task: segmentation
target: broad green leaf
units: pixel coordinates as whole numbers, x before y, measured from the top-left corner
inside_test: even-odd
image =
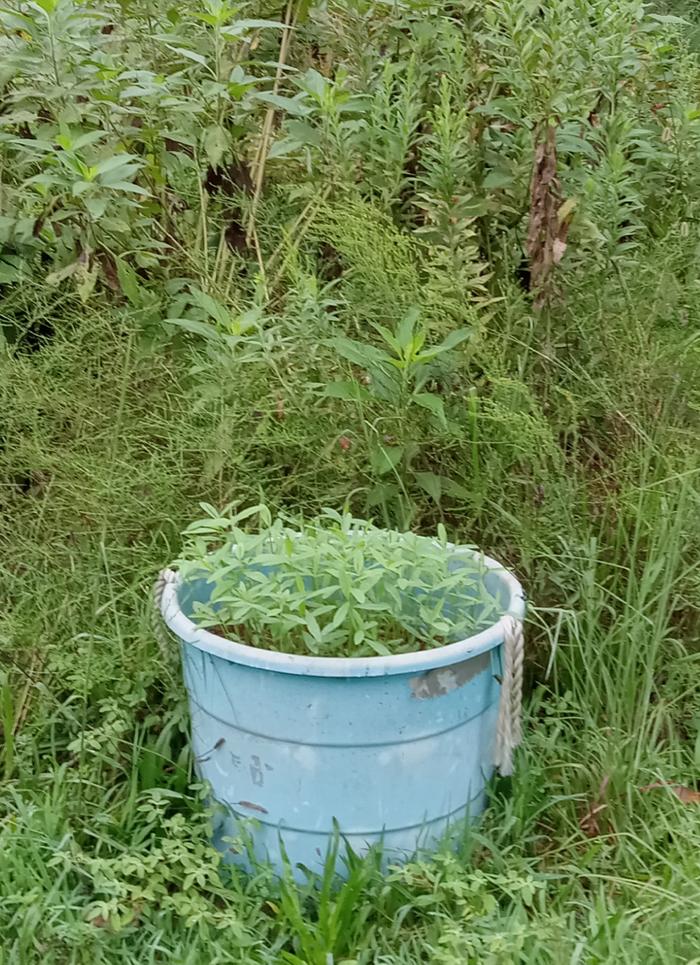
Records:
[[[595,148],[586,138],[568,133],[559,132],[557,136],[557,147],[559,152],[563,155],[582,155],[594,160],[598,160],[598,154]]]
[[[258,515],[263,526],[270,526],[272,521],[270,512],[267,506],[263,504],[258,504],[249,506],[234,515],[232,522],[237,524],[253,516]]]
[[[135,271],[123,258],[116,258],[116,267],[119,284],[123,293],[132,307],[137,309],[143,307],[142,287]]]
[[[518,104],[515,99],[504,98],[495,98],[482,105],[478,105],[471,109],[471,113],[497,117],[502,117],[515,123],[521,122],[521,116]]]
[[[338,336],[328,340],[328,344],[332,347],[343,357],[352,363],[363,368],[374,365],[384,366],[391,363],[392,359],[386,352],[374,346],[342,336]]]
[[[179,131],[172,131],[164,130],[160,132],[163,138],[167,138],[173,142],[191,147],[195,147],[197,142],[197,138]]]
[[[472,495],[468,488],[455,481],[444,477],[442,477],[442,489],[445,494],[461,500],[470,500]]]
[[[424,472],[415,472],[414,477],[419,486],[433,499],[436,504],[440,504],[442,493],[442,480],[440,476],[428,471]]]
[[[260,29],[285,29],[285,24],[279,21],[258,19],[241,19],[220,29],[221,36],[228,40],[233,41],[237,40],[251,30]]]
[[[323,637],[321,629],[313,613],[311,612],[307,612],[306,617],[306,624],[309,631],[313,637],[318,643],[322,642]]]
[[[430,348],[428,351],[432,356],[443,353],[455,348],[464,341],[471,337],[473,331],[469,328],[461,328],[449,333],[447,337],[438,345]]]
[[[319,103],[323,100],[326,91],[329,85],[329,81],[314,68],[310,68],[306,72],[298,81],[299,86],[314,96]]]
[[[483,184],[484,188],[489,189],[498,189],[510,186],[513,184],[514,180],[513,176],[508,172],[492,170],[485,178]]]
[[[99,267],[96,263],[89,271],[84,271],[76,276],[77,283],[76,289],[80,298],[83,303],[87,302],[94,290],[98,275]]]
[[[298,151],[304,146],[302,142],[289,138],[284,138],[273,143],[267,155],[268,159],[272,159],[289,155]]]
[[[27,5],[34,9],[40,10],[46,14],[52,14],[57,8],[59,0],[30,0],[32,1]]]
[[[382,656],[390,656],[391,652],[385,644],[378,640],[368,639],[368,644],[377,655]]]
[[[66,279],[74,275],[83,267],[83,263],[81,259],[77,259],[60,269],[55,270],[47,275],[45,279],[46,284],[52,286],[56,286]]]
[[[432,393],[424,392],[412,395],[412,401],[423,408],[428,410],[436,416],[442,425],[446,427],[447,423],[444,408],[444,403],[442,398]]]
[[[239,315],[236,319],[231,322],[232,326],[238,334],[243,334],[260,325],[263,320],[263,309],[259,306],[255,306]],[[231,317],[227,309],[226,311],[230,318]]]
[[[191,15],[195,18],[211,26],[217,26],[221,22],[220,17],[213,14],[208,14],[199,12],[195,12]]]
[[[33,154],[41,153],[52,154],[56,151],[52,142],[41,139],[21,138],[10,138],[11,143],[20,150]]]
[[[134,155],[124,153],[115,155],[97,163],[93,168],[95,175],[103,175],[120,168],[128,168],[130,173],[137,170],[141,167],[143,162]]]
[[[350,607],[349,603],[345,602],[337,609],[329,625],[329,630],[335,630],[344,622],[348,615]]]
[[[84,147],[90,145],[99,141],[105,137],[105,132],[101,130],[94,131],[89,131],[75,139],[72,146],[74,150],[79,150]]]
[[[209,340],[218,340],[219,336],[215,327],[208,323],[186,318],[165,318],[165,323],[181,328],[193,334],[199,335]]]
[[[366,389],[357,382],[356,381],[338,381],[332,382],[325,386],[321,394],[326,397],[358,402],[370,398],[369,394]]]
[[[0,284],[11,284],[20,281],[29,271],[29,267],[26,263],[20,256],[4,253],[0,253]]]
[[[223,327],[227,327],[231,321],[231,316],[227,309],[223,306],[211,296],[197,288],[191,288],[191,295],[193,302],[205,311],[210,317],[218,322]]]
[[[35,22],[32,18],[23,15],[16,11],[9,10],[8,8],[1,8],[0,12],[2,15],[2,26],[7,29],[12,28],[25,34],[30,38],[32,35],[32,31],[35,27]]]
[[[207,59],[202,55],[187,48],[172,46],[166,43],[166,47],[176,53],[200,65],[208,68],[209,66]]]
[[[397,356],[401,356],[402,346],[398,338],[385,326],[378,323],[372,323],[372,327],[380,334],[388,346],[395,352]]]
[[[234,26],[241,27],[245,29],[262,29],[267,28],[280,29],[284,29],[288,26],[279,20],[259,19],[243,19],[235,22]]]
[[[672,24],[686,26],[690,26],[690,22],[686,19],[670,14],[659,14],[647,12],[645,15],[658,23],[665,24]]]
[[[143,166],[139,163],[124,163],[121,167],[117,167],[113,170],[101,175],[96,179],[99,184],[105,187],[111,187],[117,184],[122,184],[125,180],[133,184],[133,178]]]
[[[398,344],[401,350],[407,349],[411,343],[414,334],[415,328],[420,316],[420,309],[414,306],[408,310],[402,319],[398,327],[396,336]]]
[[[102,218],[107,206],[107,198],[101,195],[97,197],[88,197],[83,200],[84,205],[93,221],[96,221]]]
[[[111,190],[116,190],[128,193],[133,193],[143,197],[149,197],[151,196],[150,192],[141,186],[132,182],[122,181],[118,181],[104,186]]]
[[[8,243],[13,237],[18,224],[18,219],[4,215],[0,215],[0,245]],[[6,254],[1,257],[9,257]]]
[[[25,185],[36,185],[42,188],[46,188],[55,184],[61,184],[63,180],[54,175],[46,174],[38,174],[29,178],[25,181]],[[47,192],[43,191],[39,193],[45,194]]]
[[[310,11],[314,4],[313,0],[297,0],[295,5],[296,23],[302,23],[306,22]]]
[[[297,117],[304,117],[311,113],[311,108],[305,102],[306,99],[304,94],[298,94],[292,98],[265,91],[258,91],[253,95],[255,99],[262,101],[290,115]]]
[[[217,168],[230,145],[230,137],[227,131],[219,125],[211,125],[205,132],[203,145],[205,153],[211,167]]]
[[[384,475],[394,469],[400,462],[405,452],[405,448],[403,446],[375,444],[370,453],[370,459],[373,470],[379,475]]]
[[[286,125],[286,129],[290,137],[304,146],[320,147],[322,142],[320,131],[307,122],[295,119],[291,119]]]

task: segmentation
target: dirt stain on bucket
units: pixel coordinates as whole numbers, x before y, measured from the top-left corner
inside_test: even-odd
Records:
[[[443,696],[464,685],[478,675],[490,669],[491,659],[490,652],[485,652],[474,657],[448,667],[438,668],[410,679],[410,685],[413,697],[420,700]]]
[[[245,800],[240,800],[242,801],[235,802],[235,806],[243,807],[249,810],[255,811],[264,814],[269,814],[268,810],[261,805]]]

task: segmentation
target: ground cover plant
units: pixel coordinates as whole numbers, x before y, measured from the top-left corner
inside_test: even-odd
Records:
[[[0,728],[0,923],[2,963],[122,963],[690,963],[700,949],[698,558],[699,74],[692,7],[621,0],[532,0],[268,3],[23,0],[0,8]],[[160,649],[151,625],[150,587],[157,570],[183,553],[181,537],[201,502],[312,518],[329,506],[390,528],[477,545],[515,570],[529,594],[526,738],[513,780],[495,784],[489,812],[458,850],[381,875],[374,861],[353,860],[347,884],[276,882],[264,867],[249,876],[223,868],[208,842],[208,807],[188,750],[186,708],[175,649]]]

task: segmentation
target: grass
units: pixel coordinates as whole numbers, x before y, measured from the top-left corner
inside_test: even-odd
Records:
[[[175,655],[159,653],[150,629],[148,591],[155,570],[174,553],[178,534],[200,497],[228,498],[241,481],[256,476],[232,447],[213,476],[208,467],[220,428],[208,412],[198,417],[187,394],[189,359],[140,357],[118,317],[76,320],[37,352],[5,359],[4,469],[7,478],[2,572],[10,591],[2,619],[4,724],[1,918],[6,962],[378,962],[689,962],[700,942],[696,910],[700,877],[696,811],[663,788],[642,794],[639,788],[660,780],[692,785],[698,768],[698,656],[691,646],[698,567],[687,547],[698,498],[695,460],[670,472],[660,447],[673,433],[659,422],[634,457],[636,480],[610,501],[606,512],[566,539],[566,520],[550,545],[532,532],[537,559],[520,559],[519,572],[545,603],[532,614],[533,668],[525,743],[515,780],[497,786],[489,814],[458,853],[381,876],[371,861],[357,864],[348,883],[326,895],[275,882],[263,867],[251,877],[222,871],[207,842],[207,814],[187,749],[187,715]],[[603,805],[594,837],[581,829],[581,820],[597,802]],[[547,612],[547,594],[557,600],[556,613]]]
[[[82,198],[99,210],[109,184],[72,191],[69,164],[50,208],[23,181],[39,164],[2,140],[6,221],[64,214],[64,230],[0,223],[3,344],[0,348],[0,924],[2,965],[116,963],[292,963],[296,965],[693,963],[700,948],[700,837],[697,804],[680,800],[673,785],[695,790],[700,780],[698,307],[697,55],[648,19],[630,31],[633,1],[555,5],[518,27],[522,0],[509,0],[495,21],[488,3],[467,42],[457,41],[455,4],[439,4],[428,23],[421,3],[365,7],[338,3],[308,22],[300,5],[289,63],[304,72],[311,62],[328,84],[323,107],[310,109],[302,154],[272,159],[255,213],[257,236],[249,251],[236,238],[236,218],[248,224],[251,199],[239,193],[204,196],[211,158],[196,169],[186,152],[152,153],[152,129],[193,135],[180,104],[147,89],[149,126],[128,125],[132,103],[108,136],[138,156],[127,176],[159,192],[144,214],[109,194],[110,213],[137,226],[102,236],[104,221],[86,224]],[[263,866],[248,875],[222,867],[209,842],[210,811],[189,755],[187,709],[176,651],[160,651],[151,625],[150,588],[157,570],[181,553],[181,533],[202,500],[219,507],[232,502],[312,515],[329,506],[388,524],[474,543],[512,567],[530,595],[525,740],[513,779],[495,781],[487,815],[451,850],[381,875],[376,857],[350,860],[348,880],[279,881]],[[240,156],[254,157],[267,107],[206,100],[206,59],[221,69],[219,38],[188,8],[182,22],[134,2],[125,14],[105,2],[110,22],[75,21],[87,46],[69,45],[67,74],[84,76],[88,95],[73,104],[84,126],[117,95],[85,50],[167,71],[176,96],[204,102],[199,134],[216,155],[212,124],[240,125]],[[548,97],[568,119],[558,164],[563,190],[577,205],[554,301],[535,313],[523,265],[533,141]],[[415,402],[410,373],[392,395],[352,355],[382,347],[374,323],[393,331],[414,304],[429,345],[466,326],[470,337],[429,372],[427,408]],[[52,33],[39,17],[32,29],[44,44],[26,70],[52,76]],[[581,34],[599,41],[605,76],[568,39],[582,9]],[[175,66],[151,38],[168,21],[169,44],[199,55]],[[270,33],[251,68],[262,76],[279,50]],[[292,136],[295,116],[280,116],[275,138]],[[74,273],[49,285],[43,276],[72,265]],[[31,80],[21,110],[38,110]],[[362,95],[349,121],[345,96]],[[74,264],[69,259],[87,243],[94,251]],[[548,58],[543,70],[519,45]],[[18,33],[1,37],[16,53]]]

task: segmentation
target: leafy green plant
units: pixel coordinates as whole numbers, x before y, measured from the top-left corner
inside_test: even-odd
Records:
[[[307,887],[300,887],[294,878],[289,859],[285,856],[285,872],[281,882],[280,903],[282,913],[294,930],[294,952],[283,951],[281,961],[288,965],[326,965],[329,959],[349,955],[361,944],[369,919],[366,907],[357,909],[362,894],[380,878],[380,853],[376,851],[362,859],[353,853],[349,846],[344,843],[347,880],[338,886],[336,870],[342,839],[337,826],[324,861],[323,870],[319,876],[308,871]],[[311,907],[315,913],[312,920],[308,914]]]
[[[206,887],[226,899],[226,882],[220,871],[221,857],[209,841],[210,814],[203,810],[189,822],[175,809],[182,796],[173,791],[160,788],[142,793],[136,807],[144,832],[142,838],[120,854],[107,857],[87,854],[76,844],[68,841],[50,860],[50,866],[64,874],[78,872],[93,887],[93,899],[86,910],[88,920],[119,933],[133,924],[149,905],[155,905],[161,912],[181,918],[189,926],[207,923],[230,931],[243,945],[250,941],[246,926],[223,900],[219,908],[201,899],[195,889]],[[202,788],[195,786],[189,791],[202,797]]]
[[[242,16],[242,8],[217,0],[205,0],[165,11],[138,4],[101,6],[73,0],[43,0],[0,9],[1,86],[5,102],[0,121],[0,162],[3,166],[3,206],[0,223],[0,243],[30,262],[40,253],[50,256],[54,283],[74,278],[82,298],[90,297],[98,277],[108,288],[121,294],[114,261],[120,255],[147,272],[164,268],[174,252],[194,276],[208,276],[210,266],[223,270],[215,254],[228,222],[222,218],[220,198],[211,203],[204,185],[237,163],[243,172],[242,145],[256,134],[255,118],[262,108],[252,94],[270,78],[260,63],[251,74],[250,47],[259,45],[261,36],[284,27],[279,21]]]
[[[420,223],[416,233],[429,244],[429,264],[433,270],[440,269],[449,283],[450,298],[458,302],[485,291],[488,266],[483,262],[477,241],[476,219],[490,206],[480,197],[484,190],[499,183],[492,172],[484,185],[478,185],[475,169],[481,160],[473,146],[476,132],[471,113],[465,105],[457,103],[463,92],[444,75],[441,79],[438,101],[428,118],[429,132],[420,141],[422,167],[416,175],[416,205],[420,214]]]
[[[323,390],[324,396],[355,402],[360,411],[370,403],[379,403],[379,409],[386,408],[379,419],[373,422],[362,419],[372,467],[379,477],[387,477],[370,496],[370,505],[405,496],[407,487],[415,483],[439,503],[441,495],[441,479],[433,473],[415,465],[422,448],[415,431],[416,413],[428,414],[437,430],[448,431],[448,422],[443,399],[439,393],[431,390],[429,384],[438,371],[434,363],[454,350],[471,335],[468,328],[454,330],[439,344],[427,345],[428,331],[421,323],[419,311],[414,308],[407,312],[394,332],[384,325],[372,324],[384,345],[363,342],[338,335],[329,341],[333,349],[353,366],[353,379],[330,382]]]
[[[361,134],[363,154],[362,178],[374,196],[389,210],[393,208],[400,212],[405,198],[412,188],[411,164],[415,154],[422,114],[424,94],[423,62],[415,52],[404,63],[386,62],[373,88],[364,118],[364,128]]]
[[[275,142],[269,154],[271,159],[300,151],[316,176],[336,179],[343,185],[353,181],[353,162],[358,136],[363,124],[362,118],[366,105],[366,100],[346,89],[345,77],[342,71],[331,81],[312,67],[294,81],[300,91],[292,98],[263,92],[258,97],[289,115],[286,126],[288,136]]]
[[[282,517],[273,522],[266,508],[256,507],[231,515],[222,515],[203,503],[208,517],[192,524],[185,533],[191,539],[186,555],[177,562],[183,581],[203,579],[213,587],[208,603],[195,603],[196,622],[259,648],[317,655],[372,656],[428,649],[459,640],[491,625],[500,616],[497,601],[485,590],[483,565],[478,556],[464,555],[447,543],[443,527],[438,540],[377,529],[370,524],[327,509],[319,519],[293,528]],[[239,524],[256,513],[267,526],[254,535],[243,530]]]
[[[689,965],[700,949],[698,811],[659,783],[695,789],[700,778],[698,392],[700,301],[698,4],[690,0],[351,0],[285,4],[155,0],[5,0],[0,13],[0,698],[0,960],[50,965],[348,963],[355,965],[524,965]],[[192,786],[186,712],[175,649],[160,651],[151,632],[149,586],[201,498],[222,507],[235,498],[245,506],[261,501],[313,520],[324,506],[350,505],[355,516],[378,515],[384,525],[430,535],[441,520],[459,543],[477,543],[513,565],[537,602],[528,630],[525,739],[515,780],[493,788],[490,809],[451,856],[421,857],[400,871],[350,863],[346,890],[329,872],[304,884],[274,881],[264,865],[245,875],[226,868],[211,847],[203,788]],[[558,273],[559,302],[534,316],[526,251],[534,151],[548,122],[555,126],[556,173],[570,230]],[[423,352],[466,325],[471,338],[402,375],[393,338],[413,305]],[[117,188],[87,171],[105,162],[147,194]],[[216,531],[201,552],[215,551],[231,534]],[[392,470],[380,450],[406,446]],[[435,396],[434,411],[415,402],[414,393]]]
[[[192,284],[183,291],[178,292],[172,302],[165,323],[209,340],[218,340],[234,348],[246,334],[258,327],[262,313],[260,309],[254,307],[242,313],[235,313],[211,295],[204,292]],[[171,290],[181,286],[175,281],[168,286]]]

